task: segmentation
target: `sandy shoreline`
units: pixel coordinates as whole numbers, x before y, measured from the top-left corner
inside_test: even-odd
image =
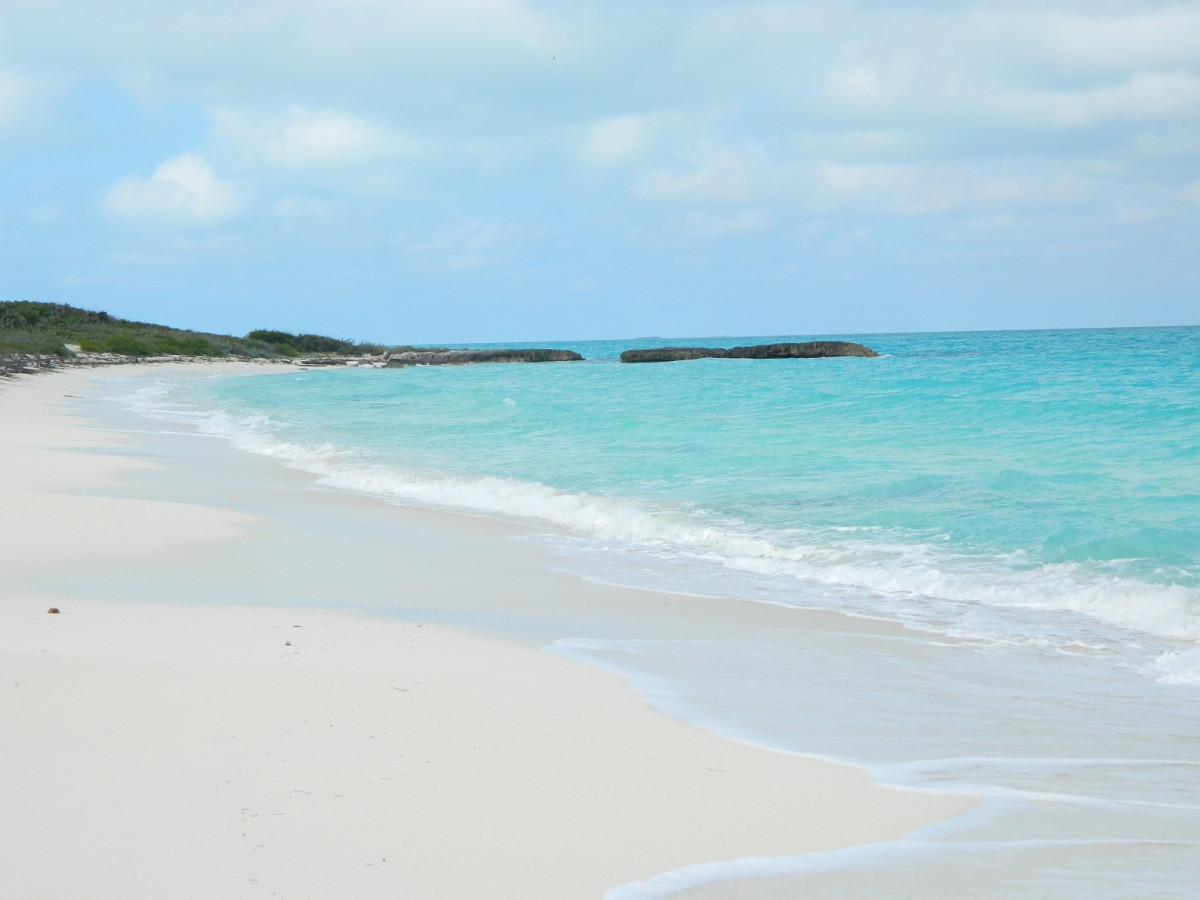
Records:
[[[390,508],[372,501],[305,489],[306,477],[280,471],[270,505],[255,504],[206,476],[194,459],[138,456],[129,437],[71,416],[71,405],[99,379],[128,376],[128,369],[63,372],[0,384],[0,722],[1,870],[14,897],[600,897],[607,890],[685,866],[744,857],[782,856],[891,839],[970,806],[964,798],[890,790],[871,785],[857,769],[746,747],[653,713],[610,674],[521,645],[440,625],[371,615],[369,598],[391,587],[414,598],[438,592],[465,608],[486,610],[492,593],[520,596],[533,616],[565,592],[601,599],[616,616],[634,592],[579,582],[541,568],[486,522],[471,530],[458,517]],[[174,471],[176,494],[149,491],[138,474]],[[394,548],[396,558],[372,568],[380,547]],[[346,533],[369,519],[371,536]],[[276,464],[247,457],[248,469]]]

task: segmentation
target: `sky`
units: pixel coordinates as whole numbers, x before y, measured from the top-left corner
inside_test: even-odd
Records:
[[[0,299],[57,301],[179,327],[238,334],[264,327],[394,343],[551,340],[1200,324],[1200,3],[1140,0],[737,2],[717,0],[172,0],[0,0]]]

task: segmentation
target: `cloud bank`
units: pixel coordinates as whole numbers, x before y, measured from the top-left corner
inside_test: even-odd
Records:
[[[490,292],[526,323],[581,333],[637,333],[666,329],[686,312],[699,330],[790,330],[1098,324],[1187,318],[1200,283],[1196,161],[1200,149],[1200,8],[1193,3],[1054,0],[1000,4],[777,2],[525,2],[521,0],[214,2],[189,10],[154,0],[105,3],[12,1],[0,37],[0,160],[38,189],[6,188],[0,200],[6,221],[51,207],[76,211],[77,243],[98,260],[118,254],[224,264],[265,299],[287,295],[305,317],[320,316],[320,293],[347,281],[357,284],[363,327],[386,327],[399,315],[447,337]],[[33,268],[8,280],[26,292],[55,285]],[[60,245],[46,225],[20,257]],[[205,289],[181,269],[178,295],[200,298]],[[226,240],[200,243],[186,237],[200,227]],[[39,175],[40,159],[55,159],[60,176]],[[99,111],[82,100],[98,92],[110,98]]]

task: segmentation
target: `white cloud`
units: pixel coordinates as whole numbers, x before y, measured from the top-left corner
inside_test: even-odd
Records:
[[[1128,145],[1131,154],[1150,160],[1168,159],[1172,157],[1187,158],[1200,158],[1200,117],[1196,121],[1189,123],[1169,123],[1165,126],[1153,125],[1140,129],[1134,133]]]
[[[336,217],[337,208],[334,204],[327,201],[314,198],[293,196],[284,198],[274,204],[271,211],[276,218],[287,223],[316,222],[330,221]]]
[[[1019,2],[992,13],[979,7],[924,3],[871,4],[757,3],[707,5],[678,44],[675,65],[682,73],[672,105],[689,124],[689,133],[647,143],[637,118],[611,117],[591,127],[588,161],[638,159],[631,183],[637,199],[685,209],[671,220],[693,231],[747,206],[767,211],[766,221],[777,226],[809,216],[928,217],[1043,217],[1048,211],[1111,223],[1128,222],[1133,208],[1145,223],[1179,206],[1178,176],[1168,160],[1190,154],[1200,129],[1200,7],[1135,2],[1101,5]]]
[[[711,211],[705,210],[692,210],[685,214],[680,221],[684,230],[694,234],[717,236],[761,233],[771,226],[771,218],[766,210],[759,208],[743,208],[745,209]]]
[[[803,200],[805,207],[821,214],[849,213],[901,217],[949,215],[992,216],[1006,212],[1032,213],[1053,208],[1067,209],[1080,206],[1103,192],[1103,173],[1087,167],[1052,161],[1023,164],[936,160],[896,164],[843,164],[827,162],[820,165],[809,195]]]
[[[505,89],[510,69],[544,70],[549,61],[540,48],[554,48],[560,67],[576,54],[582,32],[560,23],[563,18],[524,0],[291,0],[210,0],[197,4],[181,4],[172,0],[111,0],[100,4],[86,0],[7,0],[4,11],[5,35],[0,35],[0,51],[40,68],[49,63],[58,69],[112,78],[147,101],[168,101],[182,96],[213,104],[235,102],[270,106],[285,98],[316,106],[396,106],[424,99],[422,86],[473,82],[474,90]]]
[[[1054,159],[1011,161],[912,158],[896,162],[848,161],[807,156],[802,146],[708,145],[675,164],[650,170],[637,184],[638,197],[662,206],[692,207],[674,220],[690,233],[746,233],[806,217],[857,216],[904,218],[951,215],[990,216],[1006,213],[1033,214],[1046,209],[1083,209],[1086,205],[1128,203],[1137,186],[1136,180],[1117,193],[1108,185],[1113,176],[1107,165]]]
[[[120,179],[110,187],[104,198],[104,207],[112,215],[133,221],[185,224],[210,224],[230,218],[239,212],[243,205],[242,197],[232,184],[217,177],[206,160],[198,154],[189,152],[164,161],[149,177],[129,176]]]
[[[635,114],[604,118],[591,124],[580,148],[580,156],[587,162],[597,165],[606,166],[632,162],[643,156],[649,149],[660,124],[659,117]]]
[[[832,101],[856,104],[872,103],[880,99],[881,93],[880,79],[877,72],[865,65],[853,65],[834,69],[825,76],[825,90]]]
[[[593,123],[590,127],[581,147],[580,154],[585,161],[598,165],[612,165],[628,162],[641,156],[649,145],[649,134],[645,118],[634,114],[609,118]]]
[[[799,131],[791,143],[791,150],[797,158],[851,162],[866,160],[890,160],[899,161],[920,158],[931,149],[931,135],[919,130],[884,129],[878,130],[828,129],[821,131]]]
[[[1033,92],[1023,95],[1010,95],[1006,103],[1013,117],[1056,128],[1074,128],[1091,126],[1114,120],[1168,120],[1200,114],[1200,79],[1181,72],[1138,72],[1119,84],[1072,91]]]
[[[495,264],[515,241],[515,235],[513,227],[494,221],[477,219],[447,227],[419,239],[405,242],[402,248],[413,263],[426,270],[456,272],[478,270]]]
[[[875,198],[876,203],[895,202],[896,197],[913,194],[913,170],[909,166],[886,164],[861,164],[849,165],[827,162],[819,167],[820,176],[819,187],[824,195],[839,201]]]
[[[362,164],[395,156],[415,148],[417,143],[378,121],[331,109],[315,109],[294,105],[281,114],[266,115],[242,109],[219,107],[210,111],[213,122],[212,140],[215,146],[248,164],[295,169],[318,168],[335,168]]]
[[[870,240],[872,234],[866,229],[855,229],[834,236],[826,248],[825,255],[830,258],[844,258],[852,255]]]
[[[181,257],[171,254],[135,251],[110,252],[105,257],[115,265],[140,268],[151,267],[160,267],[176,265],[181,261]]]
[[[640,179],[637,189],[640,198],[658,201],[700,203],[743,203],[752,202],[762,196],[764,187],[769,179],[772,166],[763,147],[754,144],[732,145],[708,141],[684,153],[681,165],[658,168],[649,172]]]
[[[1128,69],[1165,66],[1175,68],[1200,63],[1200,10],[1195,3],[1169,3],[1141,9],[1134,5],[1108,12],[1101,7],[1079,12],[1058,11],[1048,6],[1035,13],[988,17],[990,31],[1017,32],[1044,62],[1076,71],[1120,72]]]
[[[849,4],[762,2],[736,2],[705,5],[688,25],[681,42],[682,58],[689,67],[711,72],[722,81],[732,77],[739,82],[748,77],[759,80],[781,72],[794,71],[814,49],[833,46],[841,29],[839,23],[848,17]]]
[[[33,79],[23,73],[12,70],[0,70],[0,134],[12,129],[31,111],[35,96],[35,87]]]

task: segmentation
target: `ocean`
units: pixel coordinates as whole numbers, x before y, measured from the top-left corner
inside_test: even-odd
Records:
[[[856,763],[881,783],[970,793],[982,801],[975,811],[891,844],[790,859],[724,861],[618,889],[612,900],[659,896],[689,887],[687,896],[720,898],[720,879],[763,877],[763,897],[1200,897],[1200,327],[835,336],[868,344],[882,357],[808,360],[707,359],[661,364],[621,364],[621,350],[654,346],[725,346],[827,337],[765,336],[535,344],[578,350],[585,362],[298,371],[281,375],[130,382],[112,398],[167,428],[188,427],[310,473],[326,485],[395,502],[504,518],[552,549],[560,566],[590,580],[762,604],[832,611],[881,628],[820,633],[754,630],[705,639],[557,633],[546,649],[618,671],[654,707],[737,740]]]

